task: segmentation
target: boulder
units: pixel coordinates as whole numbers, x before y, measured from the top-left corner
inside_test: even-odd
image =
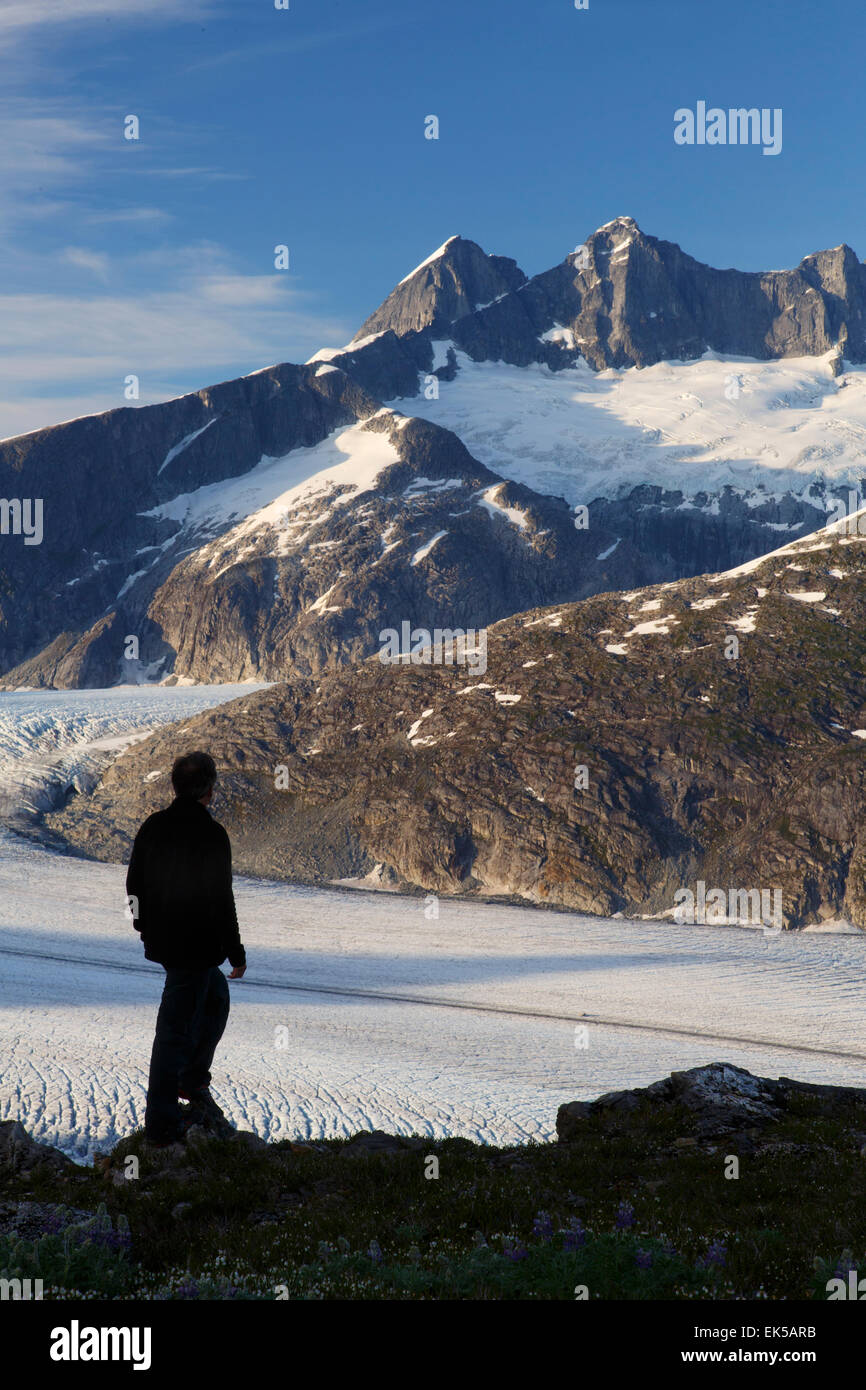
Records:
[[[32,1171],[41,1168],[73,1170],[75,1166],[71,1160],[54,1147],[32,1139],[17,1120],[0,1122],[0,1175]]]
[[[600,1117],[628,1115],[641,1108],[686,1110],[692,1116],[698,1137],[703,1138],[746,1130],[759,1130],[781,1119],[789,1109],[791,1099],[796,1095],[810,1096],[820,1112],[827,1115],[844,1113],[858,1102],[866,1105],[866,1090],[801,1082],[784,1077],[775,1080],[755,1076],[746,1070],[724,1061],[677,1072],[647,1087],[606,1093],[591,1102],[569,1102],[560,1106],[557,1116],[557,1134],[559,1142],[568,1142],[580,1137],[588,1120]]]

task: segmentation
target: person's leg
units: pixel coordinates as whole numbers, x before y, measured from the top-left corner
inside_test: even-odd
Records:
[[[193,1046],[187,1061],[178,1074],[178,1084],[181,1091],[190,1096],[209,1085],[211,1080],[210,1069],[216,1048],[225,1030],[229,1013],[230,1003],[229,987],[224,973],[216,966],[207,971],[207,988],[202,994],[196,1015],[192,1022],[192,1034]]]
[[[209,974],[208,970],[182,970],[167,968],[165,984],[158,1014],[151,1058],[145,1118],[145,1136],[154,1142],[163,1142],[177,1133],[180,1117],[178,1102],[178,1079],[195,1048],[194,1021],[208,990]]]

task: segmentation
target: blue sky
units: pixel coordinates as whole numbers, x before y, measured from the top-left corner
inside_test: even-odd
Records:
[[[284,11],[268,0],[4,0],[0,13],[4,89],[0,102],[0,436],[122,404],[125,377],[139,376],[142,404],[345,342],[399,279],[454,232],[516,259],[529,275],[558,262],[599,225],[623,214],[710,264],[756,270],[794,265],[807,253],[845,240],[866,257],[866,187],[862,178],[864,10],[862,0],[731,0],[715,6],[692,0],[593,0],[580,12],[571,0],[292,0]],[[783,108],[783,148],[775,158],[753,146],[682,147],[673,143],[674,111],[702,100],[712,105]],[[131,113],[140,119],[140,140],[123,140],[123,121]],[[290,270],[274,270],[274,246],[289,245]],[[424,139],[425,116],[439,116],[439,140]]]

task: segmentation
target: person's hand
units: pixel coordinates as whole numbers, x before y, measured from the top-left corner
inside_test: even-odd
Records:
[[[237,967],[236,965],[231,971],[228,977],[230,979],[241,979],[244,975],[246,970],[246,966]]]

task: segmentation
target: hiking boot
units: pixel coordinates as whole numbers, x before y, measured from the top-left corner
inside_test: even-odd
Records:
[[[147,1139],[148,1146],[153,1149],[162,1150],[172,1147],[175,1143],[183,1142],[189,1130],[197,1121],[198,1117],[190,1112],[181,1116],[177,1129],[173,1135],[158,1141]]]
[[[190,1122],[201,1125],[221,1138],[234,1134],[235,1130],[213,1097],[207,1085],[192,1093],[179,1092],[179,1098],[189,1100]]]

